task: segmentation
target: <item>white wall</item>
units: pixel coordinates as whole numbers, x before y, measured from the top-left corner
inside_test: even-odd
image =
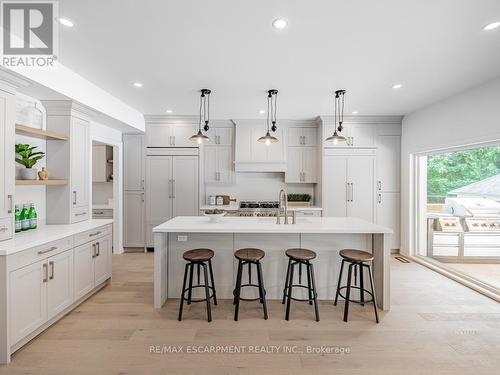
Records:
[[[407,115],[403,120],[402,133],[402,244],[401,251],[406,254],[413,254],[411,229],[416,216],[411,201],[414,190],[412,166],[412,155],[436,150],[451,149],[468,145],[500,141],[500,77],[487,83]]]

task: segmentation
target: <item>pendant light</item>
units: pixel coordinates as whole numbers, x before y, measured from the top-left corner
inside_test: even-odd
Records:
[[[192,141],[196,141],[199,145],[205,141],[209,141],[209,137],[202,133],[202,122],[204,122],[203,129],[205,132],[209,130],[209,119],[210,103],[210,99],[211,89],[202,89],[201,92],[200,99],[199,122],[199,128],[197,133],[188,139]]]
[[[268,147],[272,143],[276,143],[280,140],[270,134],[271,131],[274,132],[277,130],[276,122],[277,98],[278,90],[274,89],[270,89],[272,90],[268,90],[267,101],[267,122],[266,120],[267,129],[266,134],[258,139],[258,142],[265,143]]]
[[[345,142],[346,138],[339,134],[343,129],[344,103],[344,99],[346,91],[344,90],[335,90],[334,105],[334,131],[333,135],[327,138],[326,141],[334,144],[338,144],[340,142]],[[338,115],[338,126],[337,123],[337,113]]]

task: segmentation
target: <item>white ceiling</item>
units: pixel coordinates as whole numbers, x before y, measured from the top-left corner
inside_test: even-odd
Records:
[[[60,62],[145,114],[162,114],[169,108],[176,115],[196,114],[198,110],[198,88],[212,88],[212,118],[259,118],[259,110],[266,108],[266,89],[279,88],[278,118],[308,118],[332,112],[332,89],[346,88],[346,114],[356,109],[360,114],[404,114],[500,75],[500,29],[488,32],[481,29],[485,24],[500,19],[500,0],[328,0],[181,0],[60,0],[60,14],[74,20],[77,25],[72,29],[60,27]],[[271,23],[277,16],[289,19],[289,27],[283,30],[272,29]],[[396,91],[390,87],[395,83],[402,83],[404,87]],[[140,81],[145,85],[139,89],[132,86],[133,81]]]

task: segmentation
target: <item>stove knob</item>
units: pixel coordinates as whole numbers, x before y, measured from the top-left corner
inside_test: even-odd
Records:
[[[487,227],[487,225],[488,224],[484,223],[480,225],[483,227]]]

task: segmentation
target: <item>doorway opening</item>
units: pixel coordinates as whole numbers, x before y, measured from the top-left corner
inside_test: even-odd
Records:
[[[418,156],[416,161],[417,223],[417,239],[416,255],[437,266],[500,295],[500,145],[487,145],[475,147],[464,148],[454,151],[439,151]]]

